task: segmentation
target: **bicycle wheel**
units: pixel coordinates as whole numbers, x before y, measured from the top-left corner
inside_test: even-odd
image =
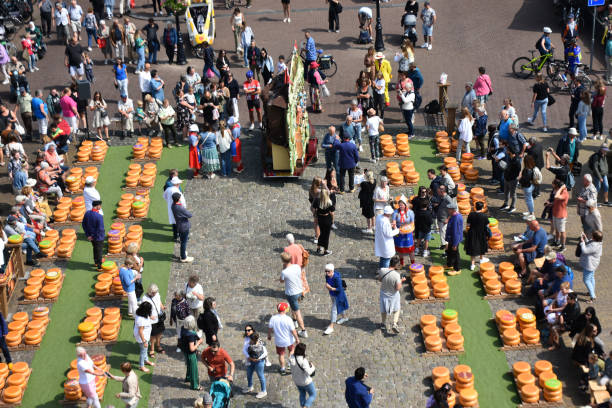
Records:
[[[593,82],[589,76],[583,73],[577,76],[580,80],[580,83],[584,86],[585,90],[590,92],[593,85]]]
[[[325,73],[327,77],[333,77],[337,71],[337,66],[336,62],[332,59],[330,62],[330,67]]]
[[[530,77],[533,73],[534,69],[530,59],[526,57],[519,57],[513,62],[512,67],[513,72],[516,77],[522,79],[526,79]]]

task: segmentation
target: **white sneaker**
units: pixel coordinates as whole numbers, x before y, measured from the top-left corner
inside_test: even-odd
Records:
[[[271,362],[267,357],[265,361],[265,366],[268,367],[269,367],[273,364]]]
[[[334,332],[334,329],[330,326],[328,326],[324,332],[323,334],[326,335],[328,335]]]
[[[428,250],[424,250],[423,253],[423,255],[421,256],[425,257],[429,257],[430,255],[430,251]]]
[[[533,119],[532,117],[528,117],[527,121],[529,125],[533,125]]]
[[[376,163],[376,159],[370,159],[370,162],[375,163]]]
[[[419,256],[420,252],[420,248],[415,248],[414,253],[415,256]]]
[[[249,130],[253,130],[255,126],[254,123],[251,123],[249,127]]]
[[[11,82],[7,79],[6,79],[1,83],[4,85],[8,84]]]
[[[422,48],[428,48],[429,44],[428,46],[428,43],[424,43],[419,47]]]
[[[548,131],[547,127],[543,127],[542,130],[544,132],[548,132]]]
[[[291,19],[289,17],[287,20],[288,23],[291,23]]]
[[[283,21],[283,23],[286,23],[287,22],[287,18],[284,18]]]
[[[92,50],[92,49],[93,48],[89,47],[87,48],[90,53]]]
[[[194,258],[190,256],[186,257],[185,259],[181,259],[180,262],[183,263],[192,263],[194,260]]]
[[[213,173],[211,173],[210,178],[213,179],[217,176]]]
[[[344,317],[340,319],[335,323],[340,325],[348,321],[349,319],[345,317]]]
[[[339,229],[338,228],[334,222],[331,227],[331,229],[335,230]]]
[[[267,396],[267,392],[266,391],[262,391],[258,393],[257,393],[255,397],[258,399],[261,399],[266,397]]]
[[[432,50],[432,45],[430,44],[429,43],[427,49],[430,50]]]
[[[179,353],[183,351],[181,349],[177,347],[176,352]]]
[[[250,388],[249,386],[246,390],[246,393],[250,393],[254,391],[254,387],[252,385]]]
[[[475,264],[471,264],[470,266],[470,270],[473,271],[475,270]]]
[[[480,264],[485,263],[490,261],[489,258],[484,257],[482,258],[481,258],[479,262]]]
[[[306,330],[303,330],[298,333],[298,335],[299,337],[308,338],[308,334]]]
[[[263,124],[260,122],[258,126],[260,128],[258,129],[263,129]]]
[[[362,146],[359,146],[359,152],[363,152],[363,150]]]
[[[364,234],[371,234],[373,231],[370,229],[363,229],[361,232]]]

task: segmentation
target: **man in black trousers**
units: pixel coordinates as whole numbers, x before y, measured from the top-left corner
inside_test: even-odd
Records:
[[[82,223],[83,230],[88,240],[92,243],[94,263],[100,271],[103,260],[103,254],[105,234],[104,221],[101,211],[101,206],[102,202],[100,200],[92,201],[92,209],[85,213]]]

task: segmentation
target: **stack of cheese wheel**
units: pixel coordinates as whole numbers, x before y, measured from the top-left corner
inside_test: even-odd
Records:
[[[56,250],[58,257],[63,258],[70,258],[72,254],[74,247],[76,243],[76,232],[74,235],[71,233],[65,233],[65,229],[62,234],[62,237]]]
[[[460,364],[453,367],[453,377],[455,381],[456,388],[458,392],[462,389],[469,388],[470,382],[473,388],[474,376],[470,377],[465,375],[461,375],[463,373],[472,374],[471,366]],[[458,379],[461,376],[462,376],[461,386],[457,387]]]
[[[430,290],[425,273],[424,265],[415,263],[410,265],[409,266],[409,271],[411,276],[411,280],[413,291],[415,298],[420,299],[425,299],[429,298],[430,294]]]
[[[519,390],[519,394],[523,403],[530,403],[534,404],[539,402],[539,397],[540,391],[536,384],[536,379],[531,372],[531,367],[529,363],[523,361],[514,362],[512,369],[516,384]]]
[[[501,293],[502,285],[499,279],[499,275],[495,272],[494,265],[492,268],[489,264],[489,262],[486,262],[483,270],[483,264],[480,265],[480,271],[481,279],[485,288],[486,293],[489,295],[498,295]]]
[[[460,172],[462,174],[464,174],[469,169],[473,168],[473,166],[472,162],[463,162],[463,160],[459,166]]]
[[[116,208],[117,217],[121,219],[126,219],[130,217],[131,213],[131,205],[132,203],[128,200],[120,200],[117,209]]]
[[[108,254],[117,254],[121,253],[123,246],[123,239],[121,235],[119,230],[115,230],[111,229],[107,234],[108,248]]]
[[[80,400],[82,396],[82,392],[79,383],[78,379],[70,379],[64,382],[64,394],[65,400],[70,401],[76,401]]]
[[[113,278],[118,276],[119,270],[118,266],[117,265],[114,261],[109,261],[102,262],[102,271],[110,274]]]
[[[435,139],[437,147],[439,153],[444,154],[448,154],[450,151],[450,141],[447,132],[443,131],[438,131],[437,133],[436,131]]]
[[[474,158],[474,154],[472,153],[463,152],[461,156],[461,162],[464,163],[473,163]]]
[[[42,253],[49,257],[55,255],[56,246],[56,242],[51,240],[44,239],[39,242],[39,248]]]
[[[37,345],[41,342],[47,325],[45,320],[39,319],[33,319],[27,324],[24,339],[25,345]]]
[[[100,296],[106,296],[110,295],[111,288],[113,277],[111,274],[103,272],[103,273],[98,274],[96,283],[94,286],[95,292],[95,296],[99,297]]]
[[[450,373],[449,369],[443,366],[437,366],[432,369],[432,377],[434,388],[434,390],[438,390],[447,383],[450,383]]]
[[[18,403],[21,399],[27,385],[30,373],[30,370],[28,364],[24,362],[14,362],[11,371],[12,372],[6,379],[6,387],[3,391],[3,400],[7,403]]]
[[[150,145],[148,149],[148,157],[152,159],[158,159],[161,157],[163,146],[163,141],[161,137],[156,137],[151,139]]]
[[[93,323],[89,322],[83,322],[78,325],[78,331],[80,332],[82,341],[85,342],[92,342],[96,340],[98,334]]]
[[[141,172],[141,168],[140,164],[136,163],[133,163],[129,165],[125,180],[126,187],[132,188],[136,188],[138,184],[140,177]]]
[[[91,307],[86,310],[86,316],[84,320],[86,322],[90,322],[94,324],[96,331],[100,328],[103,315],[102,309],[98,307]]]
[[[522,338],[524,343],[529,344],[539,344],[540,342],[540,331],[534,328],[526,328],[522,330]]]
[[[459,394],[461,403],[464,404],[464,402],[461,398],[465,391],[474,391],[474,374],[470,371],[461,371],[456,374],[454,378],[455,382],[455,388]],[[470,406],[468,405],[462,405],[465,406]]]
[[[43,285],[45,274],[44,270],[40,269],[35,269],[30,272],[30,278],[26,281],[26,285],[24,288],[24,300],[34,300],[38,298]]]
[[[24,335],[29,318],[27,312],[18,312],[13,315],[13,320],[8,324],[8,328],[9,332],[5,337],[7,345],[10,347],[15,347],[21,344],[23,335]]]
[[[562,384],[559,380],[555,379],[550,379],[545,381],[543,389],[544,399],[548,402],[561,402],[563,397],[562,396]]]
[[[145,218],[148,212],[148,206],[145,202],[141,201],[136,201],[132,203],[132,213],[133,217],[138,218]]]
[[[427,351],[434,352],[438,352],[442,350],[442,341],[440,337],[440,331],[437,326],[436,317],[433,315],[423,315],[420,320],[420,325],[424,340]]]
[[[457,323],[458,323],[458,313],[456,310],[450,309],[445,309],[442,313],[442,317],[441,324],[443,328],[448,324]]]
[[[81,195],[80,197],[76,197],[72,200],[71,205],[70,217],[71,221],[78,222],[82,222],[85,212],[85,204],[84,199]]]
[[[107,377],[105,376],[99,376],[95,378],[96,392],[97,394],[99,399],[102,399],[107,382]]]
[[[117,276],[113,278],[111,289],[113,294],[119,296],[124,296],[127,294],[126,293],[123,289],[120,278]]]
[[[504,282],[505,289],[506,293],[511,294],[520,294],[521,292],[522,285],[521,281],[514,270],[510,271],[507,270],[502,273],[502,282]]]
[[[99,140],[95,142],[93,147],[91,151],[91,160],[94,161],[98,162],[103,161],[107,152],[108,148],[108,146],[106,142],[101,140]]]
[[[151,177],[152,183],[154,183],[156,178],[157,172],[157,168],[155,163],[147,163],[145,164],[144,164],[142,172],[141,177]],[[151,185],[147,186],[144,187],[151,187]]]
[[[447,324],[444,330],[445,335],[446,339],[446,344],[448,349],[454,351],[462,350],[464,343],[464,339],[461,333],[461,327],[455,323],[450,323],[452,324]]]
[[[401,170],[404,175],[411,172],[416,172],[415,165],[414,167],[414,162],[410,160],[405,160],[401,162]]]
[[[469,198],[469,193],[465,191],[462,191],[457,193],[457,204],[459,211],[462,215],[468,215],[471,209]]]
[[[95,366],[100,370],[104,371],[108,371],[108,367],[106,361],[106,357],[102,354],[92,355],[91,358]],[[96,377],[96,392],[99,398],[102,399],[107,382],[107,378],[104,376]]]
[[[90,176],[97,180],[99,175],[98,168],[94,166],[89,166],[84,169],[83,179],[85,179]]]
[[[49,319],[48,314],[49,316],[49,308],[44,306],[40,306],[35,308],[32,312],[32,320],[41,320],[45,323],[45,327],[48,323]]]
[[[42,289],[42,297],[46,299],[54,299],[58,297],[60,290],[60,286],[62,282],[62,274],[61,269],[57,268],[52,268],[46,271],[44,285]]]
[[[443,273],[439,274],[430,275],[430,280],[432,288],[434,293],[434,297],[439,298],[449,298],[449,288],[446,277]]]
[[[404,177],[400,170],[397,162],[390,162],[386,164],[386,174],[391,184],[397,186],[404,184]]]
[[[9,374],[9,371],[8,364],[3,362],[4,363],[0,363],[0,389],[4,388],[6,380]]]
[[[420,178],[420,174],[415,170],[411,170],[404,173],[404,176],[406,183],[411,184],[416,184],[419,182]]]
[[[472,388],[468,389],[463,389],[459,394],[459,402],[462,407],[470,408],[468,407],[478,407],[478,395],[477,391]]]
[[[71,208],[72,202],[71,198],[64,196],[58,200],[58,203],[53,214],[54,222],[63,222],[67,221]]]
[[[118,336],[121,321],[119,311],[118,313],[118,308],[108,308],[104,314],[104,318],[102,322],[102,327],[100,333],[102,340],[109,341],[116,340]]]
[[[461,174],[458,166],[453,166],[448,168],[448,174],[450,175],[454,182],[458,182],[461,176]]]
[[[85,162],[90,161],[91,153],[91,151],[93,147],[93,142],[88,140],[84,140],[86,141],[83,141],[77,152],[77,161],[80,162]]]
[[[456,134],[456,131],[453,131],[453,132],[450,139],[451,143],[451,152],[454,153],[456,152],[458,145],[458,139],[455,138]]]
[[[401,133],[396,135],[396,139],[397,153],[401,156],[410,156],[410,148],[409,144],[408,135],[403,133]]]
[[[440,275],[444,275],[444,267],[441,265],[431,265],[428,270],[428,275],[430,279],[435,276]]]
[[[146,175],[142,174],[139,179],[139,186],[149,188],[153,187],[155,179],[155,177],[150,175]]]
[[[443,161],[444,161],[444,165],[445,165],[448,167],[457,167],[458,165],[456,158],[452,156],[448,156],[450,157],[445,157]]]
[[[381,150],[386,157],[394,156],[395,152],[395,145],[394,145],[392,136],[388,134],[384,134],[379,137]],[[391,153],[389,153],[385,154],[385,150],[386,150]]]
[[[471,167],[465,171],[464,176],[465,180],[472,183],[477,182],[479,173],[478,169]]]
[[[128,232],[125,238],[125,242],[124,244],[126,249],[132,243],[136,243],[139,248],[141,244],[143,236],[143,231],[142,226],[137,224],[133,224],[128,228]]]
[[[81,188],[81,177],[80,175],[72,174],[72,169],[78,169],[77,168],[70,169],[70,170],[65,180],[65,183],[67,188],[70,192],[74,193],[80,190]],[[82,171],[82,169],[78,168],[79,169]]]
[[[133,145],[133,158],[136,159],[144,159],[146,154],[147,147],[141,143],[137,143]]]

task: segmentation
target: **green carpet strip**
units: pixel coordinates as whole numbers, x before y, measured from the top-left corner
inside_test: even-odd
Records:
[[[513,382],[506,375],[509,369],[505,353],[499,350],[499,342],[496,327],[488,325],[492,315],[490,306],[486,300],[482,299],[484,292],[477,273],[469,270],[470,257],[466,254],[462,244],[460,252],[461,258],[462,274],[448,278],[450,289],[450,300],[446,303],[446,307],[457,310],[459,315],[459,321],[464,339],[465,353],[459,356],[459,362],[470,366],[475,376],[475,388],[479,395],[479,403],[480,407],[510,408],[516,406],[517,396]],[[443,159],[435,157],[434,143],[427,141],[410,141],[411,155],[410,160],[414,161],[415,167],[420,174],[419,185],[429,186],[430,181],[427,177],[427,170],[431,168],[435,169],[437,174],[437,167],[443,163]],[[443,250],[433,249],[440,247],[440,241],[438,235],[434,235],[435,239],[429,242],[432,255],[432,263],[445,265],[446,259],[442,257]],[[392,190],[392,196],[397,195],[396,190]]]
[[[92,250],[79,225],[77,226],[78,238],[71,260],[65,264],[63,270],[66,275],[59,299],[51,308],[50,315],[51,322],[48,327],[40,347],[35,353],[32,363],[32,373],[22,403],[23,407],[57,407],[59,400],[63,398],[63,384],[71,360],[75,358],[75,344],[81,340],[76,326],[84,316],[87,308],[94,306],[90,299],[98,272],[92,266]],[[167,223],[166,205],[161,196],[164,183],[169,169],[186,160],[186,149],[165,150],[158,164],[158,175],[154,188],[150,194],[152,201],[148,214],[149,220],[143,223],[143,239],[142,254],[145,259],[145,273],[142,284],[158,283],[162,297],[166,294],[173,245],[171,241],[171,232]],[[103,164],[99,168],[100,175],[97,187],[102,197],[105,222],[107,231],[112,222],[116,205],[122,193],[121,186],[130,161],[131,146],[110,147]],[[112,347],[112,353],[107,360],[113,367],[113,372],[117,374],[120,363],[127,360],[137,364],[137,356],[138,348],[132,336],[133,320],[123,319],[118,340]],[[122,388],[118,382],[109,381],[103,402],[119,406],[122,403],[113,396]],[[141,391],[143,395],[142,406],[147,406],[151,378],[149,374],[140,380]]]

